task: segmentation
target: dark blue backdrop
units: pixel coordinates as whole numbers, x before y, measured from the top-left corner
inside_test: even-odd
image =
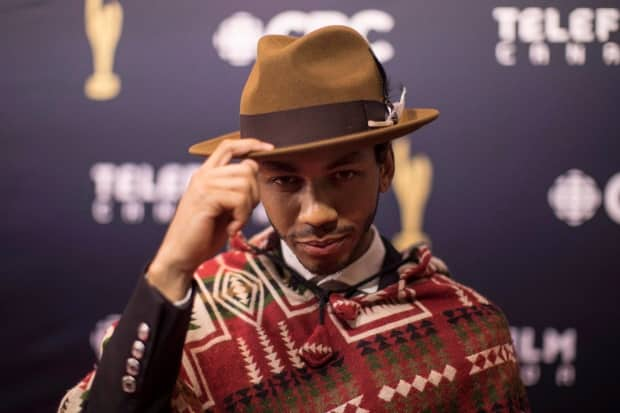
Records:
[[[0,209],[2,216],[2,313],[8,328],[1,341],[2,373],[0,388],[2,404],[9,412],[52,411],[66,390],[91,369],[96,356],[88,341],[98,322],[121,311],[143,266],[156,250],[185,181],[199,160],[185,154],[192,142],[237,129],[239,93],[250,68],[256,37],[268,31],[303,33],[322,24],[346,23],[364,32],[383,61],[394,85],[407,85],[409,106],[440,108],[440,119],[409,138],[411,154],[432,178],[432,189],[423,210],[423,232],[431,238],[434,252],[448,262],[455,278],[480,290],[503,308],[509,317],[534,411],[616,411],[612,399],[617,387],[619,323],[617,259],[620,249],[620,145],[618,137],[620,60],[619,1],[382,1],[309,2],[272,0],[255,5],[239,1],[162,0],[117,2],[5,0],[0,5],[0,135],[3,144]],[[408,211],[393,191],[382,199],[377,226],[389,237],[400,231],[399,211]],[[246,232],[251,234],[262,225],[258,211]],[[94,73],[94,85],[84,86]]]

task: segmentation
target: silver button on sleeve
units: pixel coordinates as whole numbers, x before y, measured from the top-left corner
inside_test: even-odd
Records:
[[[134,377],[126,375],[127,376],[123,376],[122,381],[122,388],[124,392],[129,393],[134,393],[136,390],[136,381]]]
[[[138,360],[142,359],[143,355],[144,355],[145,347],[144,343],[138,340],[135,340],[133,344],[131,351],[131,355],[136,359]]]
[[[137,335],[140,340],[144,342],[146,342],[147,341],[149,337],[150,329],[149,325],[147,323],[141,322],[137,329]]]
[[[132,376],[137,376],[139,373],[140,368],[140,364],[138,360],[134,358],[128,358],[126,362],[126,373]]]

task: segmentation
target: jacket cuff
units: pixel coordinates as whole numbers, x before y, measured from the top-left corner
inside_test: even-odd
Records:
[[[89,396],[87,412],[169,411],[172,392],[178,375],[184,342],[193,307],[191,303],[196,289],[193,281],[186,303],[180,307],[169,301],[154,287],[149,284],[145,277],[141,276],[135,289],[112,336],[104,349]]]

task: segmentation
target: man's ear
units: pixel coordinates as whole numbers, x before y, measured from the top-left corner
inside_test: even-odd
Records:
[[[395,168],[394,154],[391,142],[390,142],[387,147],[385,155],[383,162],[379,165],[380,171],[380,177],[379,188],[380,192],[385,193],[390,188],[393,177],[394,176]]]

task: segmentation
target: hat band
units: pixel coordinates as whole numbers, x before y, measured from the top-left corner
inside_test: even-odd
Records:
[[[242,138],[252,137],[271,143],[276,147],[280,147],[308,143],[318,140],[366,131],[370,129],[368,121],[384,121],[386,116],[386,104],[376,101],[361,100],[356,101],[328,104],[267,113],[254,115],[240,115],[240,134]]]

